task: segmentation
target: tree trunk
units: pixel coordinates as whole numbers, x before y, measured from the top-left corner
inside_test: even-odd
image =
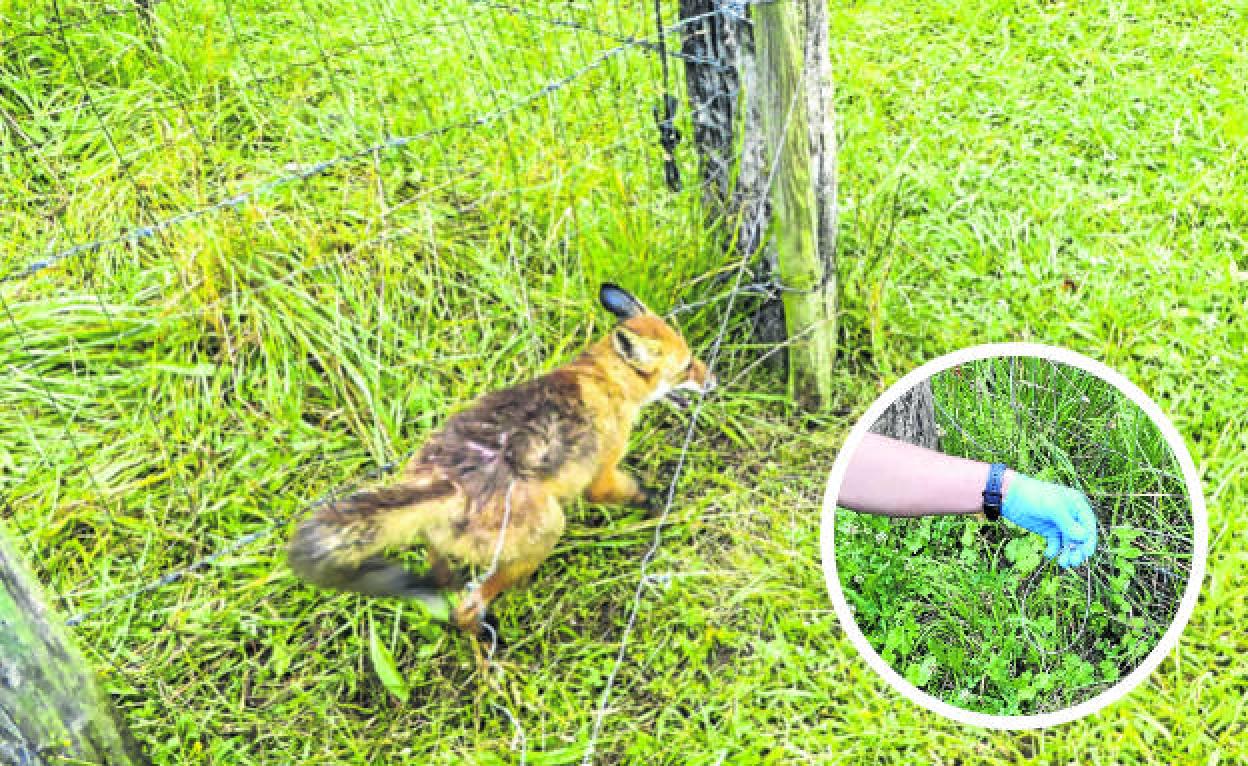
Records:
[[[686,88],[693,128],[693,141],[698,154],[704,204],[712,223],[718,223],[722,216],[736,213],[740,204],[732,195],[732,175],[735,164],[736,138],[739,134],[738,100],[741,90],[741,57],[752,54],[748,25],[714,12],[721,4],[716,0],[680,0],[681,19],[699,19],[682,27],[681,50],[685,57]]]
[[[940,446],[940,438],[934,410],[934,403],[930,379],[912,388],[890,406],[871,427],[872,432],[907,442],[915,445],[938,450]]]
[[[0,766],[41,766],[68,762],[114,766],[136,766],[149,763],[136,746],[113,709],[106,695],[97,687],[93,673],[67,637],[65,628],[48,615],[39,589],[0,526]]]

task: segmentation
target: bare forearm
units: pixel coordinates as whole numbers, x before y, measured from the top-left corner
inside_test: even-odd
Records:
[[[990,464],[947,455],[875,434],[867,434],[852,456],[838,495],[838,505],[857,511],[892,516],[919,516],[939,514],[965,514],[981,512],[983,503],[982,495]],[[1007,488],[1014,472],[1006,471],[1003,488]]]

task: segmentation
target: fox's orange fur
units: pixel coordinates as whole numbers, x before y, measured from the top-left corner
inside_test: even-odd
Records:
[[[392,486],[358,494],[322,509],[298,526],[287,551],[294,572],[314,584],[372,595],[408,597],[432,603],[445,598],[453,565],[467,565],[489,573],[478,588],[464,591],[452,613],[453,623],[470,632],[479,630],[492,598],[533,572],[550,553],[564,530],[563,504],[579,496],[598,503],[649,505],[653,499],[634,477],[618,467],[642,406],[685,389],[708,391],[715,382],[705,365],[693,357],[681,335],[621,288],[604,284],[599,300],[621,320],[610,333],[567,364],[531,381],[485,395],[451,418],[430,438]],[[423,543],[428,551],[430,572],[420,577],[380,554],[385,548]]]

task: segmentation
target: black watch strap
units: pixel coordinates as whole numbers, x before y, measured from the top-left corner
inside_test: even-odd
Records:
[[[1000,463],[994,463],[990,466],[983,493],[983,511],[990,520],[1000,520],[1003,499],[1002,484],[1007,465]]]

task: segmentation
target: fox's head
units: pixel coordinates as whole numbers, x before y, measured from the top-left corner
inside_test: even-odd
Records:
[[[610,346],[625,364],[636,372],[650,391],[644,403],[654,402],[665,397],[682,407],[688,404],[688,391],[707,393],[715,387],[715,378],[704,363],[694,357],[682,336],[629,292],[611,283],[604,283],[600,288],[599,297],[602,305],[620,320],[610,333]]]

